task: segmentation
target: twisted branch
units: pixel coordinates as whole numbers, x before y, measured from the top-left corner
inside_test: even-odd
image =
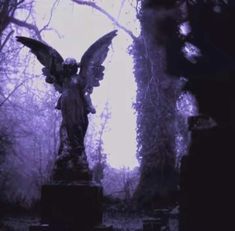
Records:
[[[80,5],[83,5],[91,7],[95,9],[104,15],[109,19],[118,27],[124,31],[134,40],[136,39],[136,37],[132,32],[122,25],[110,14],[102,8],[95,3],[90,1],[75,0],[71,0],[74,2]]]

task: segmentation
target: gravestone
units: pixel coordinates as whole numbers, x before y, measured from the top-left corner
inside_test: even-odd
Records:
[[[41,225],[35,225],[30,227],[30,231],[69,231],[82,230],[91,231],[95,229],[102,224],[102,187],[99,186],[91,182],[80,182],[76,183],[67,184],[63,183],[55,183],[44,185],[42,186],[41,201]],[[97,230],[102,230],[101,228]]]

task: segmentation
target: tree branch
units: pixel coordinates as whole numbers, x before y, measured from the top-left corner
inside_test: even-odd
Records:
[[[25,80],[19,84],[9,93],[7,97],[5,97],[3,101],[0,103],[0,107],[13,95],[15,91],[25,83],[28,79]]]
[[[56,6],[60,0],[55,0],[55,2],[53,4],[51,9],[49,18],[47,23],[45,23],[47,24],[43,26],[42,29],[39,30],[40,34],[43,30],[47,30],[50,23],[52,19],[54,10],[55,10]]]
[[[32,30],[36,33],[35,34],[39,40],[42,40],[41,33],[40,35],[41,31],[36,27],[38,26],[31,24],[24,21],[22,21],[13,17],[11,17],[10,20],[10,22],[21,27],[24,27],[30,30]]]
[[[118,13],[117,20],[119,20],[121,13],[122,10],[126,1],[127,0],[122,0],[120,8]]]
[[[0,43],[0,51],[1,51],[7,42],[10,38],[11,36],[14,32],[14,30],[13,30],[9,32],[4,41],[1,45]]]
[[[93,2],[89,1],[75,0],[71,0],[74,2],[80,5],[83,5],[91,7],[95,9],[104,15],[109,19],[118,27],[124,31],[134,40],[136,39],[136,37],[133,33],[118,22],[115,18],[102,8]]]

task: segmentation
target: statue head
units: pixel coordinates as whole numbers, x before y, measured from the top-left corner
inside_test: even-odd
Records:
[[[72,75],[76,74],[79,66],[80,66],[79,63],[77,63],[76,59],[72,58],[66,58],[63,63],[63,68],[66,74],[71,75]]]

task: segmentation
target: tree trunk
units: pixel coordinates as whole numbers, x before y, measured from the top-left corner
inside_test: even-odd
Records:
[[[177,172],[175,166],[175,144],[176,122],[176,101],[180,93],[180,86],[179,81],[166,73],[167,45],[175,41],[177,25],[176,16],[177,18],[177,11],[173,1],[142,1],[142,8],[139,16],[141,23],[141,35],[134,43],[134,49],[135,73],[137,85],[137,98],[136,102],[137,118],[137,126],[138,154],[141,161],[141,174],[140,181],[134,196],[135,201],[140,208],[152,208],[165,207],[175,203],[174,198],[177,188]]]

